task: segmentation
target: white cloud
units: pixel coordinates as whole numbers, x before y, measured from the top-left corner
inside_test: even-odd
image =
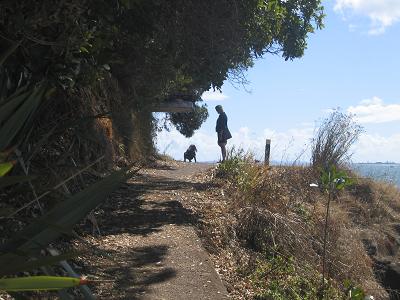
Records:
[[[260,160],[264,158],[265,140],[271,138],[271,160],[282,162],[289,162],[297,159],[301,161],[309,160],[309,152],[307,148],[313,133],[313,129],[308,127],[297,129],[293,129],[283,132],[278,132],[271,129],[265,129],[261,132],[254,132],[246,126],[232,133],[233,138],[228,141],[228,148],[234,145],[250,151],[255,154],[256,158]],[[178,160],[182,160],[184,152],[190,144],[195,144],[198,150],[197,157],[198,161],[216,161],[220,159],[220,149],[217,143],[217,139],[216,134],[205,132],[201,130],[195,133],[193,137],[188,139],[181,135],[177,130],[174,129],[169,132],[163,131],[158,134],[157,141],[157,147],[160,152],[168,154]],[[304,152],[304,156],[298,157]]]
[[[379,105],[383,104],[383,100],[376,96],[375,96],[370,99],[365,99],[360,102],[360,104],[367,105]]]
[[[347,110],[348,113],[354,114],[357,121],[364,124],[371,123],[384,123],[389,122],[400,121],[400,104],[385,104],[383,100],[377,97],[373,97],[372,99],[368,99],[361,101],[359,105],[355,106],[350,106]]]
[[[384,33],[386,28],[392,25],[400,20],[400,0],[336,0],[336,3],[334,7],[334,11],[340,12],[344,14],[347,12],[354,13],[352,14],[367,16],[371,20],[371,24],[368,33],[372,35],[375,35]],[[352,29],[354,29],[354,25],[352,25]]]
[[[222,101],[228,98],[230,98],[229,97],[221,92],[217,91],[207,91],[203,93],[201,97],[204,101]]]
[[[255,154],[257,159],[263,160],[265,141],[266,138],[271,139],[271,160],[284,163],[298,159],[300,161],[309,161],[311,148],[310,145],[314,130],[312,127],[304,127],[280,132],[270,129],[265,129],[261,132],[254,132],[246,126],[232,133],[233,137],[228,143],[228,147],[236,146],[241,147],[246,150],[250,150]],[[190,144],[195,144],[198,149],[197,157],[198,161],[216,161],[220,159],[220,149],[217,144],[216,137],[213,133],[209,133],[199,130],[192,138],[187,139],[174,129],[170,132],[164,131],[159,133],[157,146],[160,152],[168,154],[178,160],[183,160],[183,153]],[[363,133],[356,144],[352,148],[354,162],[364,162],[391,161],[400,162],[400,134],[396,134],[391,136],[382,136],[378,134],[371,134]]]
[[[400,162],[400,134],[393,135],[388,137],[384,137],[377,134],[367,134],[365,133],[360,136],[359,140],[352,149],[354,153],[353,160],[357,162],[366,162],[389,161]]]
[[[194,136],[190,138],[186,138],[175,129],[173,129],[169,132],[165,130],[157,134],[157,147],[159,152],[167,154],[178,160],[183,160],[183,154],[189,146],[191,144],[195,144],[198,150],[197,157],[197,161],[213,161],[218,160],[219,147],[217,144],[216,136],[206,133],[200,130],[196,132]]]

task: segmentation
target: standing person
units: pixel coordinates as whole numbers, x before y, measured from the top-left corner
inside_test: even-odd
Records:
[[[222,155],[222,161],[225,161],[226,157],[226,148],[227,140],[231,138],[232,138],[232,136],[228,128],[227,123],[227,116],[223,110],[222,106],[218,104],[215,108],[219,116],[216,123],[216,130],[218,137],[218,145],[220,146]]]

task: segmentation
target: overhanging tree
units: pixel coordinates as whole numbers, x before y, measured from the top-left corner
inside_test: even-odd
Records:
[[[21,45],[5,65],[6,75],[11,78],[10,93],[17,86],[22,74],[23,80],[34,84],[46,77],[57,87],[68,91],[84,86],[89,86],[111,74],[117,78],[129,97],[127,105],[134,109],[141,109],[177,93],[192,94],[197,97],[210,88],[220,89],[224,81],[230,76],[240,80],[242,72],[253,65],[253,60],[270,53],[282,55],[285,60],[301,57],[307,45],[306,41],[309,34],[322,27],[323,11],[320,0],[219,0],[215,1],[193,0],[164,1],[158,0],[117,0],[113,1],[75,0],[60,3],[49,0],[41,1],[5,0],[0,3],[0,37],[4,49],[18,41]]]

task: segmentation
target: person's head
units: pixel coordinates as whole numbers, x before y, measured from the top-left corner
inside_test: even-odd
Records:
[[[217,105],[216,107],[215,105],[215,109],[219,114],[223,112],[223,109],[221,105]]]

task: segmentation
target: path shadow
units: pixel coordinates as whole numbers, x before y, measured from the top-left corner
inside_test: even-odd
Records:
[[[195,184],[190,182],[178,180],[167,180],[163,177],[151,177],[157,182],[143,182],[139,184],[132,184],[132,188],[136,190],[138,192],[146,193],[150,191],[170,190],[174,190],[189,189],[195,186]]]
[[[161,245],[142,247],[135,247],[126,252],[121,253],[116,251],[108,251],[115,258],[118,263],[114,263],[109,267],[102,271],[102,276],[106,278],[113,278],[112,289],[110,285],[102,286],[96,285],[91,288],[95,294],[101,294],[101,299],[140,299],[147,293],[151,285],[166,281],[176,277],[176,271],[172,268],[164,267],[163,262],[168,252],[168,246],[160,244]],[[96,273],[96,266],[90,266],[88,271]]]
[[[117,267],[109,270],[112,276],[117,279],[114,284],[115,288],[137,299],[148,290],[150,285],[166,281],[176,276],[176,271],[171,268],[162,267],[162,262],[165,258],[168,252],[168,247],[164,245],[160,245],[158,246],[134,248],[125,255],[124,261],[125,263],[123,267]]]
[[[190,190],[204,190],[215,186],[210,183],[196,183],[180,180],[176,180],[160,177],[145,175],[138,177],[139,181],[126,183],[109,198],[100,208],[95,215],[101,231],[101,235],[113,235],[127,233],[143,235],[147,235],[160,230],[162,226],[169,224],[183,225],[188,224],[195,224],[201,221],[201,216],[189,209],[185,208],[179,200],[172,199],[143,200],[144,195],[153,191]],[[84,231],[91,232],[91,225],[87,221]]]
[[[109,235],[115,235],[125,233],[136,234],[145,236],[155,232],[160,231],[162,226],[169,224],[182,225],[198,223],[201,217],[191,210],[184,207],[178,198],[174,199],[165,199],[143,200],[144,195],[155,191],[186,190],[202,188],[198,184],[186,181],[169,179],[164,177],[160,177],[145,175],[136,178],[137,182],[129,182],[123,185],[104,203],[100,207],[95,213],[96,218],[100,228],[102,236]],[[91,225],[87,221],[84,227],[84,232],[91,232]]]
[[[176,168],[172,167],[173,166],[159,164],[155,162],[153,163],[148,165],[147,167],[148,169],[163,170],[176,170]]]
[[[96,213],[96,218],[101,230],[101,238],[107,239],[108,236],[121,237],[121,243],[123,243],[124,234],[146,236],[162,230],[163,226],[168,224],[179,225],[196,224],[202,217],[184,207],[178,199],[171,198],[170,192],[164,199],[162,191],[202,189],[208,187],[191,182],[147,175],[142,175],[124,185],[105,202]],[[93,287],[95,293],[101,295],[102,300],[111,297],[115,300],[116,291],[121,295],[118,299],[141,299],[149,290],[152,285],[172,279],[176,276],[176,269],[164,267],[163,263],[169,250],[167,245],[159,244],[152,246],[130,248],[125,246],[119,250],[108,251],[118,263],[114,263],[103,258],[102,260],[107,266],[88,265],[89,273],[98,274],[104,278],[110,278],[114,280],[112,287],[113,291],[109,291],[103,287]],[[143,200],[145,195],[155,191],[160,191],[155,198]],[[87,232],[90,232],[89,227],[87,223]],[[129,294],[129,298],[124,297]]]
[[[160,202],[137,199],[129,205],[119,205],[111,211],[107,210],[107,215],[103,216],[100,221],[102,229],[102,236],[107,235],[113,235],[125,233],[136,234],[145,236],[160,230],[162,226],[169,224],[174,224],[178,225],[191,224],[198,221],[198,216],[191,211],[183,207],[181,203],[176,200],[172,200]],[[117,218],[118,222],[115,221]]]

